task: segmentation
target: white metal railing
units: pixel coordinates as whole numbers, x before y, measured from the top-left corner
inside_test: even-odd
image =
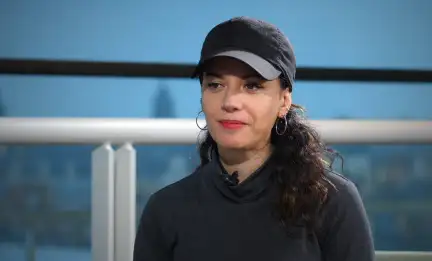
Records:
[[[196,142],[199,131],[194,119],[150,119],[98,118],[0,118],[0,143],[44,144],[48,143],[65,144],[102,144],[108,141],[115,144],[120,144],[131,142],[138,144],[191,144]],[[388,121],[346,120],[316,120],[311,122],[317,129],[328,143],[362,143],[432,143],[432,121]],[[205,122],[200,120],[199,125],[204,126]]]
[[[92,152],[92,255],[94,261],[131,261],[133,245],[135,235],[136,199],[136,152],[132,144],[192,144],[196,143],[199,132],[194,119],[132,119],[92,118],[0,118],[0,144],[95,144],[100,146]],[[322,120],[311,122],[317,129],[327,143],[353,144],[432,143],[432,121],[384,121]],[[377,251],[377,260],[406,261],[432,260],[432,252],[399,252]],[[117,152],[112,148],[112,144],[121,145]],[[205,122],[201,120],[198,125],[204,126]]]
[[[92,152],[92,209],[91,213],[92,217],[91,221],[92,239],[92,261],[113,261],[132,260],[136,221],[136,152],[130,143],[126,143],[116,151],[107,142]]]
[[[110,261],[114,261],[114,253],[115,249],[114,240],[115,212],[114,208],[115,168],[115,154],[113,148],[108,144],[104,144],[92,152],[92,180],[91,227],[91,238],[92,260],[95,261],[103,260]]]

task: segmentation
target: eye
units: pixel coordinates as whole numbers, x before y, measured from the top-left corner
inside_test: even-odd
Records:
[[[263,88],[262,87],[259,83],[247,83],[245,86],[245,88],[251,91],[256,91]]]
[[[217,88],[221,87],[223,86],[219,83],[215,82],[208,82],[206,85],[207,88],[212,89],[219,89]]]

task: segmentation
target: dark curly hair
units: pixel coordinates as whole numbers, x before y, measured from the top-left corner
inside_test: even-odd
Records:
[[[282,131],[285,127],[284,120],[278,119],[272,129],[270,141],[274,149],[271,156],[272,162],[275,166],[274,178],[281,190],[280,197],[277,207],[277,212],[283,225],[291,224],[305,226],[311,230],[315,229],[319,224],[318,215],[323,206],[328,198],[329,188],[334,187],[332,183],[326,178],[326,173],[330,167],[329,163],[325,161],[326,154],[331,152],[324,146],[319,135],[312,127],[308,125],[303,115],[303,108],[293,104],[286,116],[287,127],[285,132],[281,135],[276,133],[276,125],[279,124],[278,129]],[[216,148],[216,143],[207,130],[204,137],[199,144],[198,148],[201,162],[200,167],[206,164],[210,161],[209,152],[212,148]],[[291,88],[289,85],[285,88]]]

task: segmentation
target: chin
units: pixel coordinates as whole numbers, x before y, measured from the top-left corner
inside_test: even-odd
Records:
[[[247,147],[248,143],[244,136],[240,137],[237,135],[228,137],[224,135],[216,135],[216,137],[212,136],[216,143],[220,146],[227,149],[242,149],[246,147]]]

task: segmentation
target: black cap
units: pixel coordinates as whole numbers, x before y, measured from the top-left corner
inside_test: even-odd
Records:
[[[296,72],[296,61],[291,43],[283,33],[275,26],[269,23],[259,20],[247,17],[236,17],[216,25],[208,34],[205,39],[202,47],[200,60],[193,75],[195,77],[202,73],[204,63],[212,58],[220,56],[226,56],[238,59],[249,65],[265,79],[272,80],[279,78],[289,81],[290,85],[293,86]]]

